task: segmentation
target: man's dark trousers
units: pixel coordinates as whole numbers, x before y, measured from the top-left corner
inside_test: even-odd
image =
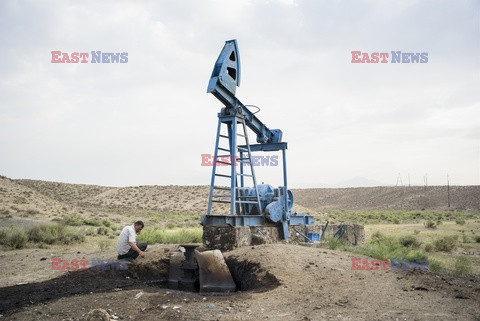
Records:
[[[121,259],[126,259],[128,260],[135,259],[137,258],[139,254],[131,248],[130,249],[126,254],[120,255],[118,257],[119,261]],[[147,247],[147,244],[145,243],[136,243],[137,246],[141,251],[145,251]]]

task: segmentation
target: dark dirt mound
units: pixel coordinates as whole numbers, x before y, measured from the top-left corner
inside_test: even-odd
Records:
[[[56,278],[42,282],[17,285],[8,287],[1,288],[0,295],[0,314],[27,306],[56,300],[60,298],[66,297],[108,292],[120,289],[140,289],[153,286],[156,287],[166,284],[168,273],[168,261],[163,259],[154,263],[135,266],[131,266],[126,270],[98,270],[94,268],[86,270],[82,270],[72,271],[66,274]]]

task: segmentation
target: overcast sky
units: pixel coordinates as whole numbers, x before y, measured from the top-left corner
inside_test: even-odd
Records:
[[[0,174],[10,177],[116,186],[137,185],[208,185],[212,168],[201,166],[201,154],[213,153],[218,111],[222,106],[206,89],[214,63],[226,40],[237,38],[242,62],[242,82],[236,93],[243,103],[261,107],[258,117],[271,128],[280,128],[288,144],[287,158],[290,187],[321,187],[360,177],[386,184],[396,184],[399,173],[404,184],[423,185],[426,173],[429,185],[445,185],[448,174],[453,185],[479,185],[480,179],[480,1],[304,1],[300,0],[256,1],[195,0],[185,1],[7,1],[0,1]],[[128,52],[128,64],[55,64],[50,61],[53,49],[65,52]],[[367,52],[428,52],[428,64],[351,64],[352,50]],[[281,185],[281,167],[257,168],[258,181]]]

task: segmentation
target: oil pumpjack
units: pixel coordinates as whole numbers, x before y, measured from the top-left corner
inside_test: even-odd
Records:
[[[270,129],[235,96],[237,86],[240,86],[240,59],[237,40],[228,40],[225,44],[214,66],[208,86],[207,92],[212,94],[225,105],[218,114],[218,121],[207,213],[201,216],[201,223],[204,227],[209,226],[251,226],[256,227],[278,225],[283,232],[283,237],[286,241],[289,236],[288,225],[308,225],[314,223],[313,217],[300,213],[291,213],[294,199],[293,194],[288,188],[287,181],[286,153],[287,143],[282,141],[282,131],[278,129]],[[252,159],[252,152],[278,152],[282,153],[283,178],[283,186],[276,188],[268,184],[258,184]],[[229,213],[213,213],[212,206],[215,202],[229,204]],[[250,144],[248,138],[247,127],[256,134],[256,144]],[[251,180],[251,186],[246,186],[246,180]],[[221,130],[226,126],[226,134]]]

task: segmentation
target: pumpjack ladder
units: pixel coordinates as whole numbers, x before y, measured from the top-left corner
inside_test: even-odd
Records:
[[[229,215],[245,214],[245,206],[249,204],[256,207],[260,213],[260,200],[257,185],[254,167],[252,163],[251,151],[245,119],[237,116],[219,116],[217,131],[212,173],[210,188],[209,200],[207,212],[208,216],[212,214],[212,203],[230,203],[230,209]],[[255,195],[246,195],[242,194],[242,188],[245,187],[245,178],[251,178],[254,186]],[[224,179],[228,178],[230,182],[230,188],[224,186],[228,184],[218,184],[217,179]],[[226,166],[230,167],[229,173],[220,173],[217,166]],[[220,147],[222,140],[228,140],[228,148]],[[222,124],[226,125],[227,129],[228,135],[222,134]],[[243,137],[244,143],[239,147],[237,137]],[[239,133],[237,127],[240,123],[243,134]],[[249,174],[244,170],[249,168]],[[237,182],[240,181],[240,190]]]

